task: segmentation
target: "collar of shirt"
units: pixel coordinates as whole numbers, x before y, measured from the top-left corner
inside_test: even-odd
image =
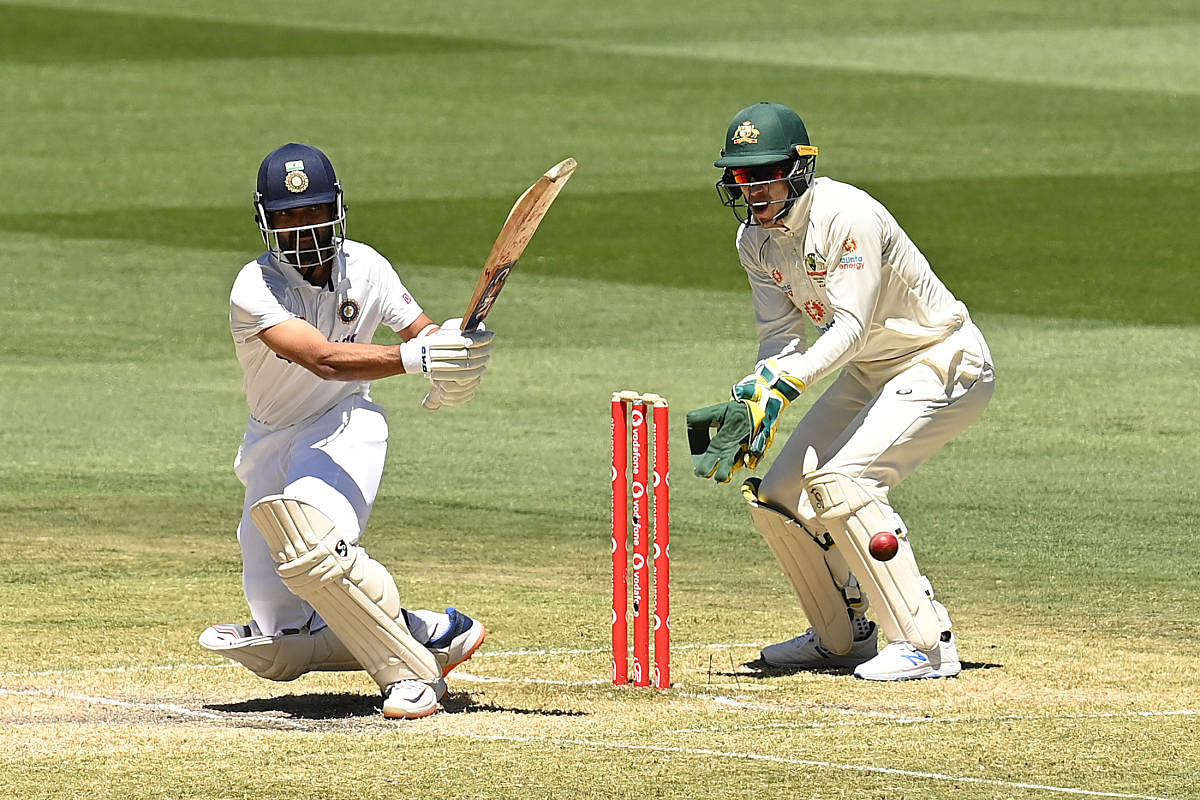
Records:
[[[803,237],[806,232],[815,188],[811,186],[804,194],[794,202],[792,207],[782,219],[780,227],[768,228],[763,229],[770,235],[790,238],[795,237]]]
[[[281,261],[268,252],[264,254],[268,263],[278,271],[285,279],[289,288],[309,288],[335,292],[341,289],[345,289],[348,282],[346,263],[346,255],[344,249],[337,254],[331,267],[329,283],[321,287],[317,287],[305,280],[298,270],[289,263]]]

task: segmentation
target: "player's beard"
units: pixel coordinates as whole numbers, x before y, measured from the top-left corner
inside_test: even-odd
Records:
[[[330,261],[334,255],[333,234],[328,225],[309,229],[280,234],[279,239],[281,253],[289,264],[298,268],[314,268]]]

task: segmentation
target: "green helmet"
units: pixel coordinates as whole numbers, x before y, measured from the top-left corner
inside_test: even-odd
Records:
[[[729,125],[721,157],[713,165],[724,170],[722,177],[715,185],[722,204],[730,208],[739,222],[748,225],[768,224],[786,215],[796,199],[803,195],[812,185],[818,148],[810,143],[805,125],[795,111],[780,104],[761,102],[738,111]],[[765,210],[778,203],[751,202],[747,192],[754,192],[755,187],[786,181],[789,188],[789,199],[771,219],[758,219]]]
[[[730,123],[721,156],[714,165],[722,168],[760,165],[789,159],[805,153],[798,148],[809,149],[811,145],[805,125],[796,112],[786,106],[773,103],[761,102],[738,111]]]

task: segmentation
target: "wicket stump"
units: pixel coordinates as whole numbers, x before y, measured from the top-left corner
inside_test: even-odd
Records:
[[[612,616],[613,684],[628,684],[628,655],[629,553],[632,549],[633,681],[636,687],[649,686],[651,566],[654,574],[654,688],[670,688],[670,628],[669,605],[670,567],[669,404],[660,395],[623,391],[612,394],[612,541],[613,593]],[[650,551],[650,495],[653,491],[653,557]],[[648,436],[652,430],[653,469],[650,473]],[[652,408],[652,427],[648,422],[647,407]],[[632,455],[632,484],[629,478]]]

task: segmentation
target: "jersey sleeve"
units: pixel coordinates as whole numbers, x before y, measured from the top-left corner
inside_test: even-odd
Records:
[[[744,233],[746,229],[744,225],[739,231],[737,242],[739,258],[747,274],[751,289],[755,318],[756,331],[759,344],[756,361],[781,353],[788,345],[799,351],[804,350],[806,329],[805,319],[782,289],[772,278],[769,270],[762,262],[757,247]]]
[[[855,206],[839,210],[830,220],[822,242],[825,252],[831,253],[826,288],[832,311],[832,326],[818,337],[811,347],[803,353],[792,354],[780,359],[780,367],[807,384],[812,384],[849,362],[863,349],[880,297],[882,274],[883,222],[868,206]]]
[[[285,308],[269,287],[256,263],[252,263],[243,269],[235,281],[230,298],[230,326],[235,343],[243,344],[267,329],[297,316]]]
[[[381,290],[381,322],[393,330],[398,332],[408,327],[422,315],[423,309],[403,283],[391,264],[381,257],[379,286]]]

